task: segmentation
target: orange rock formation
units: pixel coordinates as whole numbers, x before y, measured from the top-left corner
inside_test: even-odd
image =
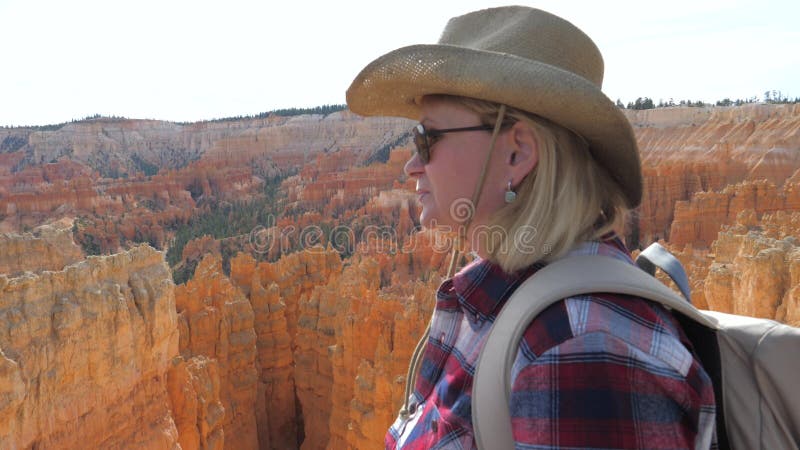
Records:
[[[199,402],[202,397],[206,402],[221,403],[205,412],[208,426],[208,430],[197,430],[201,442],[212,440],[225,443],[225,449],[258,448],[258,438],[256,426],[257,381],[256,348],[256,333],[254,329],[254,312],[250,303],[222,272],[221,262],[218,256],[212,254],[204,258],[198,266],[193,279],[175,288],[175,301],[180,332],[180,355],[191,367],[204,366],[196,357],[213,361],[216,368],[206,371],[190,371],[194,377],[202,380],[203,375],[208,374],[210,383],[219,385],[219,389],[211,389],[206,392],[195,390]],[[173,397],[173,403],[192,401]],[[202,423],[203,416],[198,414],[197,423]],[[215,448],[210,443],[199,448]],[[197,440],[192,429],[192,443]],[[215,398],[209,395],[216,393],[220,396]]]
[[[677,201],[688,200],[694,192],[722,190],[726,186],[745,181],[767,180],[778,187],[800,167],[800,154],[796,150],[800,145],[800,105],[747,105],[739,107],[711,108],[663,108],[640,111],[624,110],[634,128],[642,158],[645,185],[643,202],[638,212],[641,241],[647,243],[662,238],[671,239],[670,230],[674,206]]]
[[[0,274],[18,275],[26,271],[39,272],[45,270],[58,271],[70,264],[82,260],[84,256],[79,248],[74,242],[72,236],[72,223],[66,220],[38,227],[31,233],[27,233],[21,236],[13,234],[0,235]]]
[[[670,230],[670,242],[678,248],[690,243],[695,247],[708,247],[723,225],[732,225],[741,211],[750,210],[756,218],[768,213],[775,213],[781,211],[800,211],[800,184],[794,179],[800,180],[797,173],[780,189],[768,180],[748,181],[729,186],[718,192],[701,192],[694,194],[689,201],[679,201],[675,204],[674,217]]]
[[[758,219],[755,210],[745,210],[739,213],[733,225],[724,226],[709,248],[695,248],[690,243],[681,249],[669,243],[664,243],[679,258],[686,269],[690,280],[693,303],[700,308],[773,319],[796,326],[800,325],[800,303],[797,296],[800,291],[800,273],[797,266],[800,253],[796,236],[800,235],[800,212],[789,212],[781,211],[765,214]]]
[[[127,252],[107,257],[93,257],[59,271],[9,278],[0,275],[0,380],[0,448],[126,448],[177,449],[178,434],[169,406],[166,380],[173,356],[177,353],[178,339],[172,281],[162,255],[147,247],[137,247]]]
[[[231,278],[249,294],[261,317],[267,319],[260,322],[256,332],[259,337],[259,361],[261,365],[259,391],[264,393],[266,423],[259,423],[259,435],[267,433],[271,448],[291,448],[303,441],[301,432],[305,431],[305,443],[314,441],[316,432],[326,434],[325,427],[304,427],[298,423],[299,416],[307,424],[316,421],[327,424],[327,414],[330,410],[330,403],[325,401],[325,391],[330,389],[330,383],[321,378],[326,363],[330,365],[326,348],[318,340],[315,317],[308,317],[303,306],[315,288],[338,276],[341,270],[341,262],[337,252],[316,248],[289,255],[274,263],[256,263],[252,258],[242,255],[231,261]],[[303,415],[296,410],[299,403]],[[306,332],[310,325],[313,332]]]
[[[262,448],[294,448],[302,441],[302,449],[349,448],[368,448],[378,445],[401,400],[406,366],[416,340],[421,334],[432,306],[431,295],[438,279],[426,284],[417,282],[396,285],[386,290],[380,291],[379,265],[373,258],[356,256],[350,264],[343,266],[337,251],[318,247],[284,257],[275,263],[256,263],[249,255],[241,254],[231,261],[231,278],[249,297],[256,313],[256,327],[260,367],[259,392],[264,392],[265,412],[258,418],[259,438]]]
[[[116,252],[142,240],[168,246],[175,232],[211,204],[257,198],[270,176],[292,174],[280,186],[282,212],[260,232],[219,240],[199,238],[183,247],[183,261],[199,261],[193,279],[175,288],[161,254],[143,246],[112,256],[83,259],[79,248],[70,242],[71,224],[34,230],[34,234],[1,238],[0,277],[0,405],[0,448],[30,448],[311,449],[380,447],[386,429],[401,404],[408,360],[429,316],[433,294],[449,261],[450,238],[430,232],[413,232],[420,210],[401,167],[412,153],[405,139],[409,120],[362,118],[342,112],[324,116],[277,117],[184,125],[150,121],[99,120],[67,125],[58,130],[0,130],[0,230],[19,232],[59,217],[75,218],[75,236],[84,247]],[[800,231],[800,108],[796,105],[753,105],[737,108],[671,108],[627,113],[639,139],[645,171],[645,199],[638,220],[641,243],[661,238],[687,266],[696,305],[800,324],[800,255],[795,237]],[[230,240],[250,245],[230,261],[230,276],[224,274],[221,256],[230,253]],[[154,166],[160,169],[156,176],[143,174]],[[389,157],[385,165],[367,163]],[[326,235],[313,237],[314,226]]]

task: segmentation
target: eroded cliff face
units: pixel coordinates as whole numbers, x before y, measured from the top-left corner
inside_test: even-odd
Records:
[[[285,256],[275,263],[257,262],[244,252],[232,260],[230,278],[222,274],[219,256],[209,255],[200,262],[194,279],[172,290],[161,254],[144,247],[112,257],[91,258],[63,271],[0,280],[3,301],[2,322],[7,326],[0,343],[3,353],[0,387],[7,406],[0,420],[6,445],[82,448],[86,445],[114,448],[236,449],[243,448],[369,448],[378,446],[402,399],[406,365],[432,309],[432,294],[440,280],[397,282],[381,289],[381,264],[371,256],[354,255],[344,264],[336,250],[317,248]],[[800,252],[793,237],[771,238],[797,229],[800,215],[780,213],[763,217],[759,225],[738,224],[715,240],[713,254],[687,256],[690,246],[680,256],[691,270],[695,265],[690,259],[708,261],[702,285],[705,301],[714,309],[774,318],[791,323],[800,324]],[[81,291],[91,293],[85,299],[75,297]],[[60,285],[59,293],[44,289]],[[57,420],[48,419],[50,411],[55,411]]]
[[[308,115],[289,117],[274,117],[243,125],[240,131],[215,140],[213,144],[203,156],[206,160],[236,165],[241,161],[248,161],[254,158],[259,159],[265,155],[270,155],[272,161],[279,167],[303,167],[312,161],[316,155],[343,152],[353,154],[349,161],[349,165],[361,165],[372,155],[374,148],[387,147],[387,149],[401,141],[402,136],[407,135],[413,123],[406,119],[383,117],[360,117],[346,110],[324,116],[320,115]],[[369,142],[371,146],[365,146],[364,142]]]
[[[177,355],[178,339],[173,284],[162,254],[147,247],[137,247],[127,252],[107,257],[93,257],[58,271],[9,278],[0,274],[0,419],[0,448],[118,448],[178,449],[178,433],[169,407],[166,380],[173,356]]]
[[[72,123],[55,130],[0,129],[0,232],[21,232],[61,217],[80,218],[82,243],[104,254],[128,248],[131,242],[146,242],[161,249],[172,237],[172,229],[187,223],[201,204],[248,201],[259,197],[266,181],[303,170],[305,175],[298,185],[341,171],[329,162],[349,168],[368,165],[371,161],[389,157],[390,149],[406,142],[411,121],[394,118],[365,118],[343,111],[327,115],[309,115],[188,124],[141,120],[99,119]],[[364,193],[354,197],[343,196],[353,181],[339,179],[340,191],[332,207],[342,210],[366,200]],[[360,174],[360,186],[366,186],[388,175],[370,173],[373,167]],[[319,155],[329,163],[312,168]],[[327,193],[332,185],[323,183],[317,191]],[[306,197],[314,201],[315,191],[312,185]],[[395,180],[402,172],[391,170]],[[370,187],[373,191],[383,189],[382,185]]]
[[[687,270],[691,285],[693,303],[700,308],[773,319],[796,326],[800,325],[800,303],[797,296],[800,291],[800,274],[798,270],[800,222],[800,212],[781,211],[759,215],[752,209],[741,211],[732,225],[725,225],[708,248],[697,248],[689,244],[679,248],[672,244],[667,244]]]
[[[101,118],[67,124],[57,129],[43,130],[20,128],[0,129],[0,162],[11,172],[17,173],[31,167],[29,179],[36,181],[49,179],[38,167],[48,167],[50,173],[69,167],[74,173],[69,178],[86,173],[86,167],[105,177],[129,175],[149,169],[180,169],[200,159],[240,166],[240,162],[271,155],[278,166],[298,167],[309,161],[319,152],[356,151],[355,163],[360,163],[371,155],[362,142],[377,142],[379,146],[391,143],[410,128],[411,122],[405,119],[387,118],[364,118],[345,111],[326,115],[274,116],[264,118],[182,124],[150,120],[118,119]],[[66,159],[68,164],[55,164]]]
[[[379,269],[375,261],[365,257],[358,265],[351,266],[344,272],[340,282],[326,293],[338,297],[339,311],[336,318],[336,341],[331,349],[333,368],[332,410],[328,424],[331,436],[326,448],[372,448],[381,446],[387,427],[395,418],[403,399],[407,367],[416,343],[424,331],[433,307],[433,293],[438,285],[439,278],[424,282],[414,282],[397,285],[392,289],[379,290],[368,276],[376,274]]]
[[[72,222],[68,220],[63,220],[38,227],[31,232],[21,235],[13,234],[6,234],[0,235],[0,274],[15,276],[27,271],[36,273],[44,270],[59,271],[68,265],[82,260],[84,256],[80,248],[74,243],[72,235]]]
[[[800,211],[800,173],[795,173],[783,186],[777,187],[768,180],[747,181],[726,187],[720,191],[700,192],[691,196],[690,200],[675,202],[674,217],[670,230],[670,243],[678,247],[690,244],[695,247],[709,247],[722,227],[733,225],[742,212],[749,211],[752,215],[751,221],[756,221],[766,214]]]
[[[677,201],[687,201],[695,192],[723,190],[727,186],[746,181],[765,180],[780,187],[800,166],[800,105],[746,105],[740,107],[718,108],[663,108],[640,111],[624,110],[634,128],[642,159],[644,178],[644,199],[639,211],[641,242],[651,242],[661,238],[671,240],[670,228],[674,215],[674,206]]]
[[[319,248],[286,256],[274,263],[257,263],[252,257],[242,254],[231,261],[231,278],[249,297],[256,315],[256,334],[258,338],[258,360],[260,365],[258,392],[264,399],[266,406],[258,417],[259,434],[265,437],[261,448],[297,448],[303,440],[303,431],[318,429],[322,432],[328,427],[316,427],[315,418],[325,406],[324,402],[316,403],[315,389],[324,390],[325,383],[317,375],[320,366],[324,366],[328,359],[325,354],[317,355],[312,347],[313,343],[308,343],[298,335],[306,323],[301,318],[301,304],[315,288],[340,275],[341,261],[337,253]]]
[[[354,256],[345,266],[336,250],[318,247],[284,257],[275,263],[256,263],[252,257],[242,253],[231,261],[231,278],[249,298],[255,311],[260,371],[258,392],[265,407],[258,417],[259,441],[262,448],[295,448],[312,449],[339,448],[370,448],[380,445],[388,423],[392,420],[402,400],[406,366],[417,340],[422,333],[433,304],[431,295],[438,281],[403,283],[381,290],[380,264],[369,256]]]
[[[378,448],[401,403],[407,363],[430,315],[434,294],[449,261],[449,239],[428,231],[414,232],[419,210],[412,180],[402,176],[402,166],[413,152],[404,136],[411,122],[398,119],[363,119],[344,112],[338,114],[184,125],[142,121],[93,123],[47,132],[0,131],[0,229],[17,231],[60,216],[78,219],[2,240],[0,295],[0,447],[90,448],[275,449]],[[645,200],[640,212],[641,243],[661,238],[688,268],[695,304],[723,311],[757,315],[800,325],[800,251],[795,237],[800,231],[799,163],[800,109],[796,106],[755,105],[738,108],[678,108],[628,113],[639,139],[645,171]],[[223,240],[199,235],[184,246],[180,260],[198,265],[191,280],[174,287],[161,254],[143,246],[112,256],[83,260],[81,249],[68,241],[72,228],[77,239],[105,251],[117,251],[140,239],[169,246],[177,229],[191,225],[211,205],[253,200],[274,173],[292,174],[280,182],[281,208],[264,230],[281,234],[235,236]],[[161,165],[158,175],[103,179],[95,166],[105,159],[120,171]],[[243,252],[229,259],[230,275],[224,265],[230,239],[244,242]],[[331,239],[330,228],[342,225],[349,231],[344,240]],[[316,227],[327,236],[319,239],[306,232]]]
[[[191,365],[198,358],[215,362],[219,388],[219,404],[209,410],[205,421],[208,425],[205,440],[224,441],[225,449],[258,448],[256,424],[257,391],[256,334],[254,327],[254,311],[250,303],[222,272],[221,261],[218,256],[212,254],[205,257],[198,266],[193,279],[175,289],[176,306],[178,313],[178,326],[180,330],[180,356]],[[222,448],[207,443],[200,448]],[[198,430],[202,442],[203,430]]]
[[[183,450],[206,449],[223,449],[226,442],[222,422],[225,416],[225,409],[220,398],[220,379],[218,361],[199,355],[186,360],[181,357],[175,357],[167,375],[169,403],[178,434],[178,442]]]
[[[402,400],[406,367],[417,339],[422,333],[432,308],[432,293],[440,280],[405,282],[381,289],[381,265],[371,256],[354,255],[345,266],[339,253],[331,248],[316,247],[284,256],[274,263],[260,262],[243,252],[231,260],[230,279],[221,274],[218,257],[208,256],[201,262],[192,281],[176,289],[182,360],[215,363],[215,372],[198,374],[178,366],[175,384],[183,388],[170,390],[180,441],[184,448],[215,448],[202,442],[218,442],[224,434],[224,448],[286,449],[367,448],[379,445]],[[238,305],[245,298],[251,306],[254,320],[243,320],[246,339],[239,339],[241,351],[225,350],[232,341],[224,310],[231,307],[231,298]],[[249,437],[232,444],[229,410],[241,411],[238,434]],[[226,360],[232,359],[231,352],[246,356],[233,358],[247,363],[225,375]],[[219,386],[218,395],[197,393],[196,385]],[[224,393],[226,382],[239,387],[239,397]],[[193,424],[211,423],[205,432]],[[203,404],[208,411],[225,411],[214,415],[200,409]],[[250,350],[255,351],[255,364],[251,364]],[[258,377],[250,377],[254,366]],[[246,432],[246,425],[258,438]],[[243,303],[240,310],[249,311]],[[227,305],[219,305],[227,297]]]

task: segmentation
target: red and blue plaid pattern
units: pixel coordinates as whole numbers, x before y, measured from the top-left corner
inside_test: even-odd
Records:
[[[518,449],[587,448],[708,449],[714,439],[715,404],[711,381],[687,347],[692,348],[670,314],[660,306],[638,298],[620,295],[598,294],[570,298],[552,305],[536,318],[525,331],[512,370],[511,412],[513,433]],[[440,286],[432,326],[411,403],[413,414],[407,419],[398,418],[387,433],[385,443],[388,449],[475,449],[471,419],[471,392],[475,366],[491,325],[503,304],[522,281],[543,266],[537,265],[520,273],[509,275],[490,262],[478,259]],[[623,244],[614,236],[600,242],[586,242],[571,254],[603,254],[633,263]]]

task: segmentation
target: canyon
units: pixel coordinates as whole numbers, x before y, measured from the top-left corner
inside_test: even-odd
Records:
[[[402,167],[411,154],[408,119],[362,118],[345,110],[326,115],[273,116],[188,124],[103,118],[71,123],[58,128],[0,129],[0,338],[0,448],[282,449],[377,448],[401,404],[408,361],[431,313],[435,291],[447,270],[450,238],[418,228],[419,205]],[[688,270],[694,303],[702,308],[770,318],[800,327],[800,105],[753,104],[736,107],[663,108],[625,112],[638,139],[645,178],[644,200],[621,231],[632,250],[657,241],[669,248]]]

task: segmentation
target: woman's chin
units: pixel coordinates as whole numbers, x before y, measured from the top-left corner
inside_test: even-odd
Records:
[[[431,216],[431,214],[423,208],[423,210],[420,214],[419,219],[420,225],[424,228],[429,230],[436,227],[438,225],[435,220]]]
[[[455,224],[451,224],[450,221],[440,218],[433,214],[423,209],[422,213],[420,215],[420,224],[423,228],[431,230],[445,231],[446,232],[453,231]]]

